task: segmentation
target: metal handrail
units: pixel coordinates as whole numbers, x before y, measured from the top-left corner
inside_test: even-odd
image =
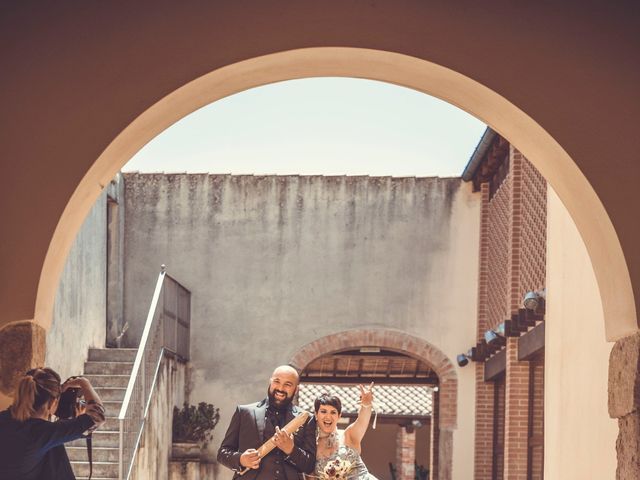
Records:
[[[119,430],[118,478],[122,480],[131,478],[137,451],[144,441],[143,432],[165,352],[171,352],[178,358],[186,362],[189,358],[190,334],[190,292],[166,273],[166,268],[163,264],[158,278],[125,394],[118,418]]]
[[[135,459],[144,433],[144,429],[155,390],[155,388],[159,375],[160,370],[165,356],[166,349],[162,348],[154,370],[154,375],[144,410],[144,413],[135,444],[132,450],[132,454],[127,473],[127,480],[131,477],[132,470],[135,463]]]
[[[166,273],[166,268],[163,264],[158,278],[140,342],[120,412],[118,416],[119,428],[119,480],[130,477],[134,458],[139,446],[151,396],[152,390],[155,384],[161,362],[165,351],[159,344],[160,331],[161,323],[153,320],[159,317],[158,306]],[[147,371],[148,367],[154,374],[152,382],[148,382]],[[154,350],[160,350],[159,356],[152,355]],[[132,443],[131,448],[125,448],[125,443]],[[133,439],[135,442],[126,442]]]

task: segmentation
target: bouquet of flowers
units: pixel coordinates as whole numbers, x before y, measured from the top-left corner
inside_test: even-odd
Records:
[[[352,468],[352,463],[348,460],[337,457],[326,464],[320,475],[320,480],[346,479],[348,475]]]

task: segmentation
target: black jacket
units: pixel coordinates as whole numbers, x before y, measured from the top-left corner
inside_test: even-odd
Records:
[[[246,405],[241,405],[237,407],[218,452],[217,458],[220,463],[235,471],[234,479],[240,478],[239,472],[245,468],[240,465],[240,457],[243,452],[251,448],[258,449],[264,442],[264,434],[267,408],[268,404],[266,399],[257,403]],[[316,455],[315,423],[312,419],[300,428],[294,438],[294,450],[289,456],[283,456],[279,454],[279,450],[275,449],[262,459],[258,470],[248,470],[241,478],[245,480],[262,480],[278,478],[275,471],[284,468],[287,480],[302,478],[302,473],[310,473],[314,471]],[[292,405],[286,413],[285,424],[302,413],[302,409]],[[278,460],[281,456],[284,460],[281,466]]]
[[[85,414],[73,419],[50,422],[37,418],[31,418],[24,421],[13,420],[9,410],[0,412],[0,479],[5,480],[71,480],[75,478],[63,444],[82,437],[84,432],[94,425],[94,420]]]

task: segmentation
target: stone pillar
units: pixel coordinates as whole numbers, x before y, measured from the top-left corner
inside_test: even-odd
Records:
[[[519,362],[517,358],[517,338],[507,338],[506,356],[505,403],[504,468],[504,480],[527,480],[528,442],[529,382],[529,362]]]
[[[0,410],[4,409],[12,403],[12,398],[15,387],[20,377],[28,370],[35,367],[44,365],[46,346],[46,332],[42,327],[31,321],[20,321],[10,323],[0,327]]]
[[[399,426],[398,430],[396,448],[396,452],[397,480],[414,480],[415,476],[415,430],[411,427],[405,427]]]
[[[433,476],[433,480],[451,480],[453,477],[453,470],[452,472],[453,464],[452,460],[453,458],[453,429],[441,428],[439,434],[439,441],[440,443],[438,451],[439,459],[438,463],[437,476]]]
[[[616,342],[610,354],[609,369],[609,390],[608,405],[610,418],[618,418],[619,432],[616,444],[617,458],[616,480],[636,480],[640,478],[640,332],[632,336],[624,338]]]

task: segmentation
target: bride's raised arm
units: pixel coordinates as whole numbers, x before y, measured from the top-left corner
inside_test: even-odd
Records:
[[[370,386],[366,388],[359,384],[360,392],[360,407],[357,420],[345,429],[345,443],[360,452],[360,443],[366,432],[372,414],[373,392],[373,381]]]

